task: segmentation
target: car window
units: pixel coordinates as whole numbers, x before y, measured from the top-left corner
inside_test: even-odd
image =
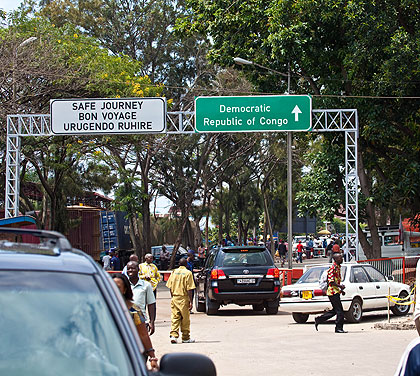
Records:
[[[356,266],[358,267],[353,267],[352,270],[350,280],[350,282],[355,283],[366,283],[370,282],[364,270],[361,266]]]
[[[307,270],[300,278],[296,283],[298,284],[301,283],[315,283],[319,282],[319,280],[323,272],[329,268],[329,266],[323,266],[321,267],[313,267]],[[341,277],[343,281],[345,278],[346,270],[346,266],[342,266],[341,269]]]
[[[4,370],[17,370],[12,374],[41,375],[81,375],[85,374],[106,375],[128,375],[133,373],[129,358],[112,316],[92,276],[58,272],[2,271],[0,275],[0,321],[2,325],[2,339],[0,343],[0,374],[4,374]]]
[[[218,265],[223,266],[242,266],[246,265],[251,266],[267,266],[272,264],[272,262],[268,256],[267,251],[258,249],[259,250],[247,249],[246,250],[224,251],[220,252],[220,256],[218,261]]]
[[[398,235],[385,235],[384,238],[384,245],[389,246],[400,246],[399,239]]]
[[[373,282],[382,282],[386,281],[386,279],[384,275],[379,271],[372,266],[368,265],[364,266],[363,266],[365,270],[368,274],[370,278]]]
[[[212,268],[214,264],[214,260],[217,253],[216,251],[214,252],[212,252],[209,256],[207,260],[205,268],[208,269]]]

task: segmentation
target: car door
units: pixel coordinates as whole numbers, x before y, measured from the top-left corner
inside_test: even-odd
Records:
[[[204,267],[201,271],[197,273],[196,277],[196,281],[197,285],[196,291],[199,297],[199,298],[204,299],[204,293],[206,289],[207,284],[210,278],[210,274],[212,269],[214,265],[214,262],[217,252],[213,251],[215,252],[211,252],[206,261]]]
[[[374,286],[376,298],[376,302],[375,307],[386,307],[388,299],[387,297],[389,293],[389,283],[381,272],[372,266],[370,265],[363,265],[363,267],[367,273],[371,281],[371,284]]]
[[[375,307],[375,303],[376,295],[375,287],[370,280],[367,274],[364,269],[360,264],[351,268],[350,282],[354,289],[353,295],[360,295],[363,300],[363,308],[369,309]]]

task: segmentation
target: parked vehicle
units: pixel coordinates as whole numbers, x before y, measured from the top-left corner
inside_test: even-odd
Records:
[[[162,270],[162,268],[160,260],[160,253],[162,249],[162,246],[152,246],[153,263],[159,268],[157,269]],[[176,256],[175,263],[175,267],[179,267],[179,260],[182,258],[187,258],[188,254],[187,250],[183,247],[179,247]],[[173,245],[167,245],[166,247],[171,256],[174,248],[174,246]],[[194,260],[194,266],[198,265],[198,258],[196,254]]]
[[[378,227],[378,232],[381,243],[381,257],[387,258],[394,257],[415,256],[420,254],[420,232],[416,231],[407,231],[405,228],[402,233],[402,238],[400,242],[399,226],[391,225],[387,226],[382,226]],[[366,260],[366,257],[359,243],[359,259]],[[369,244],[371,241],[371,236],[369,231],[365,231]]]
[[[2,338],[0,342],[0,374],[5,375],[152,375],[197,375],[197,368],[205,374],[216,375],[214,364],[209,358],[199,354],[171,354],[163,356],[160,363],[160,372],[154,373],[147,370],[143,355],[144,349],[122,297],[116,285],[111,279],[92,258],[79,250],[73,249],[67,239],[59,233],[39,230],[0,228],[0,233],[8,233],[9,240],[0,241],[0,291]],[[29,234],[41,238],[40,244],[18,243],[10,240],[10,234],[18,235]]]
[[[362,319],[363,312],[387,309],[388,303],[388,294],[402,299],[408,297],[411,288],[407,285],[393,281],[392,277],[386,277],[378,270],[369,264],[343,263],[341,267],[342,278],[342,282],[345,286],[345,295],[341,297],[343,308],[345,312],[345,318],[350,322],[360,322]],[[293,319],[299,323],[303,323],[307,321],[310,314],[318,314],[331,309],[331,304],[324,291],[320,288],[319,280],[323,272],[331,266],[327,264],[310,267],[295,284],[284,286],[281,291],[280,310],[292,313]],[[398,316],[406,315],[409,311],[410,305],[396,305],[391,299],[390,304],[392,312]]]
[[[279,271],[275,265],[270,252],[263,246],[231,246],[211,249],[207,258],[205,266],[196,276],[197,291],[195,295],[197,312],[205,312],[209,315],[216,314],[221,305],[234,304],[242,306],[251,305],[256,312],[266,309],[267,314],[274,314],[278,313],[280,288]]]
[[[293,238],[292,249],[293,254],[292,252],[293,257],[296,257],[297,250],[297,246],[300,240],[301,242],[301,243],[304,247],[306,250],[306,244],[307,240],[306,236],[296,236]]]

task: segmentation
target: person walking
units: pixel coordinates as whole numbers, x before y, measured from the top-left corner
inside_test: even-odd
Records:
[[[336,315],[335,328],[335,333],[348,333],[343,330],[344,317],[344,313],[340,297],[341,294],[345,295],[344,291],[345,287],[341,282],[341,265],[343,261],[343,257],[341,253],[333,253],[334,264],[328,269],[328,284],[327,295],[332,305],[332,310],[326,312],[319,316],[315,318],[315,328],[318,332],[318,327],[321,323],[325,322]]]
[[[311,259],[313,255],[313,251],[314,243],[312,239],[313,238],[310,238],[306,245],[306,251],[307,259]]]
[[[141,309],[143,315],[146,319],[146,325],[149,330],[149,335],[153,334],[155,330],[156,305],[156,301],[151,284],[145,280],[139,279],[139,266],[137,262],[132,261],[127,264],[127,272],[133,293],[133,299],[134,303]],[[147,317],[146,307],[149,314]]]
[[[161,270],[167,270],[168,268],[171,254],[170,254],[165,245],[162,245],[160,253],[160,266]]]
[[[102,257],[103,265],[103,269],[107,271],[111,270],[111,257],[112,259],[111,252],[113,251],[108,251],[106,255]]]
[[[299,262],[299,260],[302,264],[303,262],[303,253],[304,247],[301,242],[302,241],[299,241],[296,249],[297,249],[297,257],[296,261]]]
[[[147,330],[145,323],[145,319],[142,313],[140,308],[133,303],[133,294],[130,283],[126,275],[115,273],[110,276],[114,281],[118,287],[125,301],[127,307],[132,317],[141,341],[145,350],[143,354],[146,360],[148,359],[150,363],[152,370],[156,371],[159,369],[158,364],[158,360],[155,355],[155,351],[153,348],[152,343]]]
[[[115,271],[121,271],[121,262],[118,256],[118,252],[114,250],[112,250],[111,267],[112,270]]]
[[[144,280],[148,282],[152,285],[153,292],[156,299],[157,293],[157,286],[160,281],[161,277],[156,265],[154,264],[153,263],[153,255],[149,253],[145,255],[145,262],[141,263],[139,266],[139,278]]]
[[[206,250],[202,243],[201,243],[197,250],[198,252],[198,256],[200,267],[204,267],[206,255]]]
[[[139,262],[139,259],[137,255],[135,254],[131,254],[129,258],[129,262],[134,261],[137,263]],[[121,274],[122,274],[128,277],[127,270],[127,268],[128,262],[127,265],[125,265],[123,269]]]
[[[287,251],[286,246],[283,239],[282,240],[281,238],[280,243],[278,246],[278,251],[281,263],[281,267],[283,267],[285,262],[286,258]]]
[[[190,311],[192,308],[192,292],[196,287],[193,278],[192,272],[187,269],[187,258],[182,258],[179,262],[179,268],[175,269],[168,279],[166,286],[170,289],[171,297],[171,322],[170,341],[173,345],[177,343],[179,335],[179,329],[181,330],[182,336],[182,343],[193,343],[196,341],[190,338]]]

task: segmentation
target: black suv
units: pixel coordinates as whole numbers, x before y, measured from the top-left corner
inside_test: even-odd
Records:
[[[196,375],[203,370],[203,375],[217,375],[211,359],[199,354],[168,354],[163,356],[160,363],[160,371],[156,373],[148,371],[143,355],[144,349],[121,295],[114,282],[91,257],[78,250],[72,248],[67,239],[61,234],[47,231],[0,228],[0,242],[0,307],[1,336],[0,347],[0,375],[143,375]],[[19,243],[17,238],[24,234],[29,234],[40,238],[40,244]]]
[[[277,314],[279,307],[280,284],[279,277],[279,271],[276,267],[269,251],[265,247],[251,246],[230,246],[210,250],[205,266],[196,276],[197,290],[195,297],[196,308],[198,312],[205,312],[209,315],[216,314],[220,305],[233,304],[242,305],[252,305],[255,311],[261,311],[266,309],[267,314]]]

